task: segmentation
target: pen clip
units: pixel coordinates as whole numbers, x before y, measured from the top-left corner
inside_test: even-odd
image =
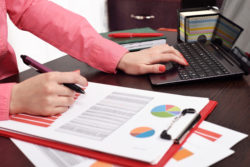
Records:
[[[193,121],[188,125],[190,126],[187,126],[185,130],[182,132],[184,133],[181,133],[175,140],[174,138],[174,143],[177,144],[178,144],[182,143],[184,139],[185,139],[187,135],[197,122],[200,120],[201,116],[202,115],[198,114],[197,115]]]
[[[173,140],[175,144],[180,143],[180,139],[182,139],[185,135],[197,122],[200,118],[200,114],[195,111],[195,109],[189,108],[188,109],[184,109],[181,113],[181,114],[174,118],[174,119],[171,123],[167,129],[163,130],[160,136],[162,139]],[[176,130],[171,129],[175,126],[176,122],[177,124],[179,123],[180,125],[179,119],[180,119],[188,114],[195,114],[196,112],[196,115],[192,118],[191,119],[189,118],[190,121],[185,124],[187,124],[186,128],[184,128],[176,135],[170,133],[171,130],[175,132]]]

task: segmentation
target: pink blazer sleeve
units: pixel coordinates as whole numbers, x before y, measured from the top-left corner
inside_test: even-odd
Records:
[[[20,29],[29,31],[44,40],[51,44],[57,48],[65,52],[79,60],[85,62],[91,66],[100,70],[111,73],[115,73],[117,64],[121,58],[127,51],[126,49],[119,45],[109,40],[102,38],[92,27],[87,21],[86,19],[63,8],[57,5],[50,1],[44,0],[6,0],[7,11],[11,19]]]
[[[13,88],[14,83],[9,83],[5,84],[0,84],[0,120],[4,120],[9,119],[9,110],[11,94],[12,86]]]
[[[86,19],[63,8],[47,0],[5,0],[7,11],[11,19],[16,26],[23,30],[29,31],[44,40],[79,60],[85,62],[91,66],[103,71],[111,73],[115,73],[117,64],[121,58],[127,51],[125,48],[111,41],[102,38],[91,26]],[[0,84],[0,120],[4,120],[9,118],[9,106],[11,94],[11,91],[13,84],[9,83],[10,84]]]

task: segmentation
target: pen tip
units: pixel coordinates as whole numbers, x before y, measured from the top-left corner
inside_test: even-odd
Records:
[[[82,89],[81,88],[79,93],[85,94],[85,91]]]

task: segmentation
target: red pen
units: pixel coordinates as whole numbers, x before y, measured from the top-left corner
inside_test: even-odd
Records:
[[[118,38],[125,38],[140,37],[157,37],[165,35],[162,33],[112,33],[108,35],[109,37]]]

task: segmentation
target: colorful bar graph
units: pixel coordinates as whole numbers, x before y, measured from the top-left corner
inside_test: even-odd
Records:
[[[198,128],[194,133],[207,139],[213,142],[220,138],[222,135],[211,131],[200,128]]]
[[[14,115],[10,115],[10,119],[14,121],[25,123],[38,126],[43,127],[48,127],[61,115],[52,116],[48,117],[36,116],[25,114],[16,114]]]

